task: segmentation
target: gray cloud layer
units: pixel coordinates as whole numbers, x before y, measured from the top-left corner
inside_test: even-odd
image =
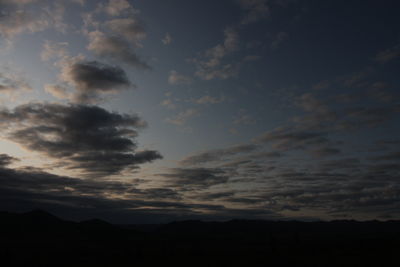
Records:
[[[15,159],[3,153],[0,157],[0,209],[4,210],[25,211],[37,208],[45,209],[58,215],[81,220],[95,217],[99,217],[117,223],[147,223],[168,222],[174,220],[202,218],[215,219],[225,219],[244,216],[248,218],[276,218],[280,216],[268,210],[246,210],[226,208],[222,205],[204,204],[198,204],[182,201],[180,193],[171,188],[160,187],[141,189],[132,181],[123,182],[103,180],[83,179],[54,175],[38,169],[28,168],[13,169],[6,166]],[[117,199],[109,197],[116,194],[121,197]]]
[[[160,154],[155,151],[136,151],[137,146],[134,139],[138,134],[137,130],[146,125],[139,117],[132,115],[113,113],[99,107],[92,106],[49,104],[28,104],[16,107],[13,111],[5,110],[0,111],[1,125],[9,128],[7,138],[20,144],[29,150],[41,152],[64,163],[66,167],[78,169],[91,176],[103,176],[117,174],[126,169],[137,168],[138,165],[161,158]]]

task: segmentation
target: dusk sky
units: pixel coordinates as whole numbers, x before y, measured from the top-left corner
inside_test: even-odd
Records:
[[[0,0],[0,210],[23,212],[39,208],[69,219],[101,218],[120,223],[155,223],[186,219],[225,220],[236,218],[277,220],[400,219],[400,2],[395,0],[378,1],[298,0],[54,0]]]

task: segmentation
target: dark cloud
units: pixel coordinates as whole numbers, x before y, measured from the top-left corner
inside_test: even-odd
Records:
[[[203,204],[197,204],[184,201],[176,190],[168,188],[155,188],[139,189],[130,181],[123,182],[104,180],[82,179],[56,175],[40,170],[32,168],[12,169],[0,165],[0,210],[25,211],[41,208],[67,218],[81,220],[95,217],[105,219],[115,223],[163,223],[175,220],[194,219],[226,220],[234,217],[263,218],[277,217],[278,215],[270,211],[252,210],[230,209],[221,205]],[[119,198],[109,197],[117,194]],[[6,154],[2,158],[10,158]]]
[[[224,184],[228,182],[229,178],[223,170],[215,168],[174,168],[169,170],[169,173],[159,174],[161,176],[165,178],[167,184],[173,188],[177,188],[184,191],[189,190],[197,190],[206,189],[215,185]]]
[[[400,151],[395,151],[397,152],[391,152],[384,155],[379,156],[371,158],[374,160],[379,161],[400,161]]]
[[[134,189],[129,190],[129,193],[132,193],[136,195],[136,196],[140,196],[145,199],[166,200],[166,199],[173,200],[182,200],[182,198],[181,194],[177,191],[173,189],[167,188],[156,188],[142,189],[138,189],[134,188]]]
[[[115,93],[128,88],[134,86],[129,80],[124,70],[117,66],[113,66],[95,61],[79,61],[74,63],[65,65],[62,70],[62,77],[64,81],[74,86],[76,90],[75,99],[79,102],[90,103],[99,99],[102,95],[106,94]]]
[[[8,165],[17,160],[17,159],[8,155],[4,154],[0,154],[0,167],[3,167]]]
[[[250,158],[254,159],[273,158],[279,158],[283,156],[283,154],[279,152],[275,151],[271,151],[273,152],[263,152],[252,154]]]
[[[192,165],[203,164],[216,161],[222,160],[223,158],[238,155],[243,153],[247,153],[255,150],[258,148],[256,145],[250,144],[243,144],[245,145],[240,145],[234,146],[224,149],[217,149],[204,152],[189,156],[183,159],[180,163],[184,165]]]
[[[298,129],[290,127],[280,127],[282,128],[277,128],[264,134],[256,139],[258,142],[265,143],[273,143],[274,148],[284,150],[301,148],[305,146],[316,145],[327,143],[326,133],[307,130]]]
[[[392,118],[396,113],[400,112],[400,106],[394,105],[387,105],[389,106],[373,107],[362,107],[350,109],[347,112],[348,120],[346,121],[351,121],[351,123],[346,125],[349,127],[359,127],[357,128],[366,127],[375,127]]]
[[[117,174],[126,169],[136,168],[140,164],[160,159],[161,155],[155,151],[136,151],[137,147],[134,139],[138,134],[137,130],[146,125],[138,116],[110,112],[102,108],[94,106],[47,104],[27,104],[16,107],[13,111],[5,110],[0,111],[0,117],[5,127],[9,127],[8,138],[20,144],[30,150],[44,153],[52,158],[61,160],[66,167],[78,169],[92,176],[96,175],[100,176]]]
[[[363,167],[359,158],[348,158],[344,157],[344,158],[332,160],[327,160],[320,162],[319,163],[318,169],[325,171],[333,170],[340,171],[344,171],[348,172],[355,171],[360,172]]]
[[[312,155],[316,157],[325,157],[337,155],[341,153],[340,149],[329,147],[320,147],[322,148],[318,148],[311,151]]]

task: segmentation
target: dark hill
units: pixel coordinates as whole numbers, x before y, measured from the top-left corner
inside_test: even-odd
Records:
[[[399,266],[397,257],[400,246],[400,221],[381,222],[377,221],[363,222],[349,221],[316,222],[235,220],[223,222],[184,221],[149,227],[137,225],[120,227],[97,219],[81,222],[73,222],[60,219],[44,211],[37,210],[28,213],[20,214],[0,212],[0,258],[4,266],[153,266],[174,264],[176,266]],[[145,229],[142,233],[139,229]]]

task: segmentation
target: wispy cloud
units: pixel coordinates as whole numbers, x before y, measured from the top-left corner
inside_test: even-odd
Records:
[[[198,109],[190,108],[186,110],[181,112],[174,117],[165,119],[167,122],[173,124],[180,126],[184,125],[187,121],[193,117],[198,115],[199,113]]]
[[[165,45],[167,45],[171,44],[171,43],[173,40],[171,35],[169,35],[171,34],[167,32],[165,35],[166,36],[162,39],[162,43]]]
[[[174,70],[173,70],[169,72],[168,83],[173,85],[177,85],[181,84],[185,85],[193,83],[192,82],[192,78],[188,76],[181,74]]]

